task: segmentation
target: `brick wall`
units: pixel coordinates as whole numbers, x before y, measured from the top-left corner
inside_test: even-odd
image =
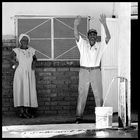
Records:
[[[36,90],[37,88],[38,104],[39,106],[37,110],[37,113],[41,114],[52,115],[75,115],[76,113],[76,108],[78,92],[78,87],[79,61],[38,61],[37,64],[36,73],[35,71],[36,79],[36,86],[37,84]],[[6,115],[13,114],[15,113],[15,109],[13,105],[13,83],[14,71],[11,67],[9,62],[7,59],[12,49],[16,47],[16,46],[14,38],[13,40],[3,40],[2,49],[2,113]],[[84,114],[93,114],[94,105],[95,105],[94,97],[92,92],[91,87],[90,87]]]

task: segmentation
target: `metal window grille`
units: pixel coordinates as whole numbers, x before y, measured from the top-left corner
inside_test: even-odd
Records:
[[[56,60],[54,61],[61,60],[79,60],[79,52],[75,42],[73,24],[74,24],[74,20],[76,16],[30,16],[18,15],[20,16],[15,16],[15,31],[17,44],[18,46],[18,37],[21,33],[25,33],[29,35],[31,39],[29,46],[33,47],[36,51],[36,53],[38,60]],[[80,23],[79,28],[78,27],[81,36],[85,38],[86,38],[86,34],[89,27],[89,23],[88,16],[83,16],[82,18],[82,22]]]

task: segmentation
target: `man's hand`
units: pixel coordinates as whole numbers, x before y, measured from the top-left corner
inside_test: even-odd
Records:
[[[81,16],[77,16],[77,17],[74,22],[74,25],[79,25],[81,20]]]
[[[105,30],[106,36],[105,41],[107,45],[108,43],[111,38],[111,36],[108,28],[106,22],[106,16],[103,14],[101,14],[100,17],[100,19],[99,19],[101,23],[102,24],[103,24]]]
[[[102,24],[105,25],[106,23],[106,15],[102,14],[100,15],[100,19],[99,19]]]
[[[79,23],[80,25],[81,17],[82,16],[77,16],[77,17],[74,22],[74,35],[76,40],[79,41],[79,35],[78,28],[77,30]]]

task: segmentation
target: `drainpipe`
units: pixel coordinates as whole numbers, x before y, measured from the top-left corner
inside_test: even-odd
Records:
[[[128,80],[126,78],[122,77],[120,77],[119,88],[119,92],[118,97],[119,95],[118,100],[118,127],[123,128],[130,126],[130,121],[129,119],[131,118],[127,117],[130,115],[127,115],[131,112],[129,112],[130,110],[128,106],[128,105],[130,101],[130,99],[128,97]]]

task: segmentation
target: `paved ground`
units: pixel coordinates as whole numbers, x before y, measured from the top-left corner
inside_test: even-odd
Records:
[[[109,129],[96,129],[95,123],[85,123],[81,124],[56,124],[38,125],[21,125],[7,126],[3,126],[2,129],[2,138],[138,138],[138,124],[136,123],[131,124],[131,127],[126,129],[118,129],[118,124],[116,123],[112,123],[113,127]]]
[[[81,124],[74,124],[75,118],[74,116],[47,116],[43,116],[41,115],[31,119],[23,119],[19,118],[16,116],[3,116],[2,119],[2,137],[5,138],[33,138],[37,137],[41,138],[45,137],[46,138],[80,138],[78,137],[85,138],[96,138],[101,137],[105,138],[109,137],[114,138],[137,138],[138,136],[138,118],[137,114],[133,114],[132,117],[132,122],[131,127],[130,127],[126,129],[118,129],[118,125],[117,120],[118,120],[117,115],[113,115],[113,121],[112,128],[110,129],[98,129],[97,131],[96,127],[95,122],[92,115],[84,117],[85,122]]]

